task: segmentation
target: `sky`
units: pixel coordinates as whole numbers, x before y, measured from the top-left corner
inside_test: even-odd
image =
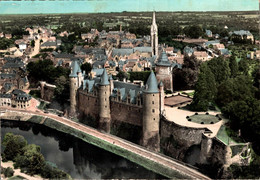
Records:
[[[94,13],[111,12],[134,11],[179,11],[245,11],[258,10],[259,8],[258,0],[56,0],[52,1],[48,0],[44,1],[34,0],[20,1],[14,0],[12,1],[8,0],[0,1],[0,14],[33,14],[74,13]]]

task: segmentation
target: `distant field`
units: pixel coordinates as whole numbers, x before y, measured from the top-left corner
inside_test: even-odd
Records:
[[[57,27],[61,26],[65,24],[73,23],[77,23],[83,26],[87,26],[92,27],[96,22],[100,22],[103,25],[108,25],[111,29],[111,26],[117,27],[118,25],[122,24],[123,28],[126,26],[134,26],[140,24],[145,27],[151,24],[152,16],[152,12],[125,12],[121,13],[109,13],[87,14],[66,14],[32,15],[0,15],[0,31],[7,30],[10,28],[16,27],[23,28],[27,26],[32,26],[37,25],[44,26],[48,25],[52,27]],[[258,26],[259,20],[257,11],[245,11],[241,12],[156,12],[157,23],[161,26],[171,26],[174,24],[183,27],[190,25],[196,25],[198,24],[205,28],[212,26],[216,26],[221,27],[228,26],[230,30],[246,29],[256,33],[258,32]]]

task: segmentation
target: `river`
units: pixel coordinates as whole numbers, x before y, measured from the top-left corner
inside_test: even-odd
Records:
[[[58,168],[63,170],[71,175],[72,178],[77,179],[113,179],[117,178],[122,179],[122,178],[129,179],[138,179],[142,178],[149,179],[163,179],[166,178],[146,169],[126,159],[87,143],[70,135],[60,132],[42,125],[35,124],[27,122],[21,122],[1,120],[1,136],[4,137],[5,133],[10,132],[24,136],[29,144],[35,144],[41,146],[41,151],[46,160],[56,164]]]

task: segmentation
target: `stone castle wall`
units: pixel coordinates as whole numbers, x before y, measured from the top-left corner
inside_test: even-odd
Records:
[[[79,91],[78,104],[78,109],[81,117],[82,116],[88,116],[88,115],[93,117],[97,120],[98,120],[99,112],[98,97],[91,94],[87,94],[87,93],[81,90]]]
[[[161,118],[160,129],[161,145],[161,149],[165,154],[180,160],[183,160],[186,152],[191,146],[200,144],[202,139],[202,133],[205,131],[204,128],[198,129],[200,128],[193,128],[183,127],[178,125],[173,122],[169,121],[163,117]]]
[[[111,119],[114,121],[122,122],[133,125],[138,126],[142,126],[142,122],[143,110],[142,106],[132,105],[134,104],[128,104],[124,102],[113,101],[109,99],[107,100],[110,100],[110,107]],[[98,96],[95,96],[84,91],[80,90],[79,93],[78,104],[78,108],[80,115],[85,115],[85,116],[89,115],[95,118],[96,118],[97,121],[99,117],[99,109],[100,107],[98,102],[99,102]]]
[[[115,101],[111,101],[111,119],[114,121],[122,122],[138,126],[142,126],[142,122],[143,110],[142,106],[132,105],[134,104],[128,104],[121,102]]]

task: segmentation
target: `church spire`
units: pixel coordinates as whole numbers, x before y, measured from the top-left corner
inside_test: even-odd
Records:
[[[153,20],[152,24],[155,25],[156,25],[156,22],[155,11],[153,11]]]
[[[158,28],[156,23],[155,10],[153,13],[153,18],[151,28],[151,42],[152,52],[152,56],[154,56],[154,55],[158,57]]]

